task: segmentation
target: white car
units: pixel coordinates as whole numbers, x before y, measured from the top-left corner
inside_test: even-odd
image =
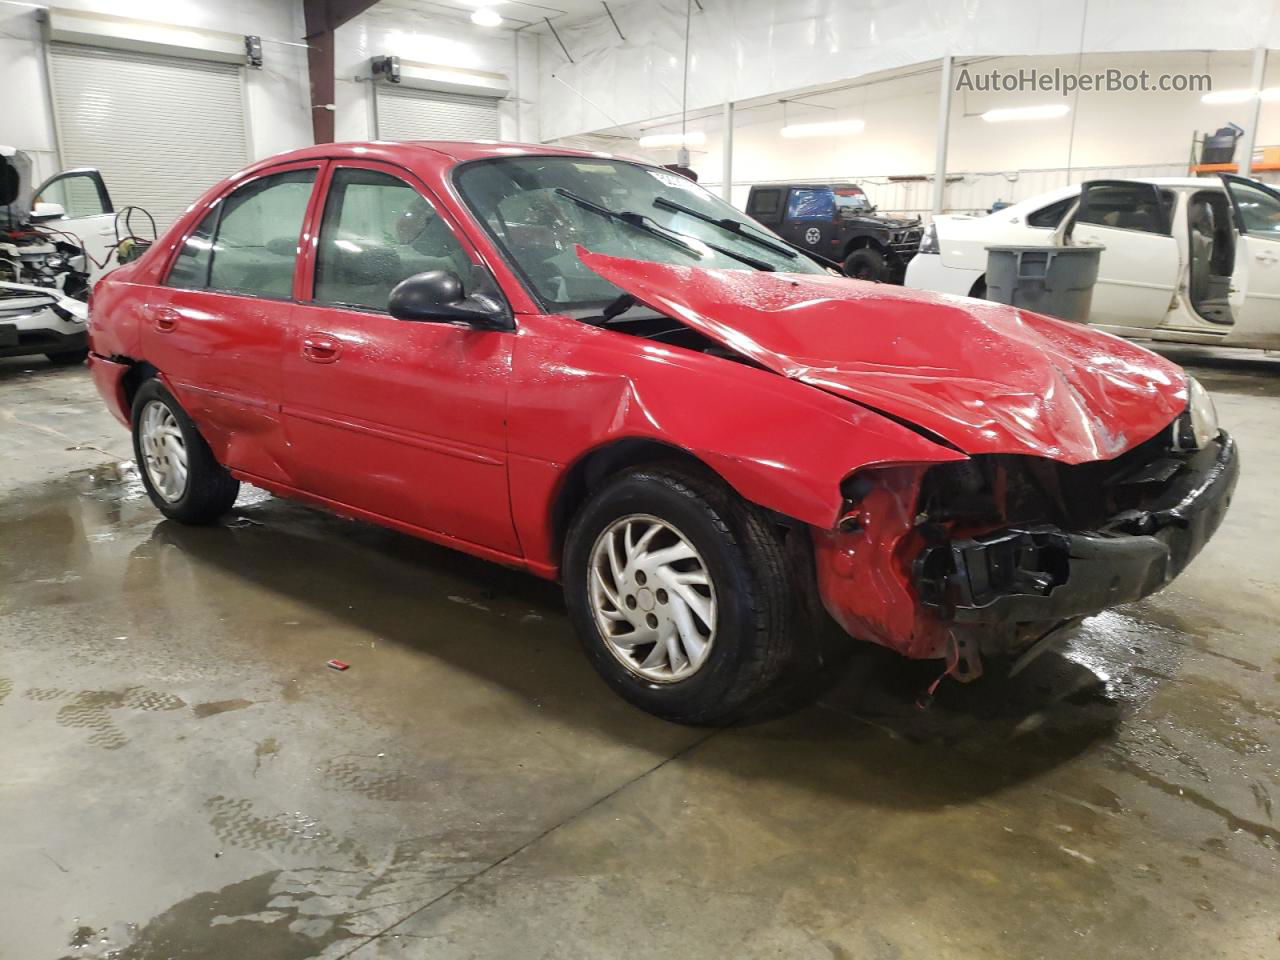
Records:
[[[1164,178],[1092,181],[1043,194],[983,217],[939,215],[926,230],[918,256],[911,260],[904,282],[907,287],[983,298],[988,245],[1104,245],[1089,323],[1120,335],[1160,340],[1280,350],[1280,193],[1256,181],[1227,174],[1217,178]]]
[[[110,263],[115,244],[115,214],[102,177],[95,169],[76,169],[57,174],[33,191],[30,182],[31,160],[20,150],[0,145],[0,358],[43,353],[54,363],[80,363],[87,354],[87,299],[90,285]]]

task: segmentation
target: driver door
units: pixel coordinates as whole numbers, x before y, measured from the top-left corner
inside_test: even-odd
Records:
[[[1171,230],[1173,198],[1162,194],[1155,185],[1134,181],[1087,181],[1083,186],[1078,210],[1064,228],[1065,237],[1074,245],[1103,245],[1090,315],[1090,323],[1135,328],[1155,328],[1163,323],[1171,307],[1182,269],[1178,243]]]
[[[41,226],[70,233],[79,239],[91,259],[86,269],[93,279],[114,265],[115,219],[114,207],[100,172],[91,168],[79,168],[58,173],[41,184],[33,196],[33,203],[58,204],[62,209],[62,215],[43,216],[33,208],[33,217]]]
[[[391,289],[408,276],[436,269],[456,273],[469,288],[472,264],[480,262],[422,185],[401,169],[380,163],[351,161],[331,165],[323,207],[304,268],[302,297],[292,312],[292,326],[283,361],[283,411],[295,484],[306,493],[420,530],[437,533],[511,555],[520,553],[511,518],[507,476],[506,411],[514,332],[476,330],[462,324],[399,321],[386,310]]]
[[[779,233],[789,241],[812,251],[828,256],[836,228],[837,212],[833,191],[828,187],[799,187],[789,190],[785,210],[785,218]]]
[[[1233,175],[1221,175],[1231,202],[1238,235],[1230,299],[1235,322],[1232,338],[1259,344],[1269,340],[1268,346],[1273,349],[1280,345],[1280,193],[1255,181]]]

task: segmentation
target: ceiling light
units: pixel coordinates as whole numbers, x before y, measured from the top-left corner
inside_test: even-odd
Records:
[[[656,134],[641,136],[638,141],[638,145],[642,148],[654,148],[699,145],[705,143],[705,134],[699,130],[682,134],[678,133],[666,134]]]
[[[500,26],[503,22],[503,18],[496,10],[491,7],[480,7],[471,14],[471,21],[478,26],[487,27],[493,27]]]
[[[794,124],[788,124],[781,129],[781,135],[786,138],[800,138],[826,136],[853,135],[861,133],[865,128],[865,122],[860,119],[852,119]]]
[[[1010,108],[1001,108],[989,110],[980,115],[983,120],[989,122],[1002,122],[1032,119],[1045,119],[1061,117],[1069,113],[1070,107],[1065,104]]]
[[[1232,104],[1249,102],[1257,97],[1264,101],[1272,101],[1280,99],[1280,87],[1264,88],[1259,95],[1257,91],[1251,88],[1233,89],[1212,92],[1204,94],[1201,98],[1201,102],[1208,104]]]
[[[1202,102],[1208,104],[1228,104],[1249,102],[1255,98],[1257,91],[1253,89],[1229,89],[1206,93],[1201,98]]]

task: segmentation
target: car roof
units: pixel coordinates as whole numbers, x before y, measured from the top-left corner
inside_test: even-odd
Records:
[[[627,155],[557,146],[490,140],[459,141],[449,140],[436,140],[392,141],[379,140],[318,144],[271,156],[268,161],[273,164],[324,157],[365,157],[371,152],[406,155],[427,152],[448,158],[459,163],[477,159],[522,155],[573,156],[631,160],[637,162],[647,162]]]

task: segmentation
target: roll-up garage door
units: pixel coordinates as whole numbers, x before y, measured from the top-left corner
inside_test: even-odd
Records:
[[[248,159],[241,68],[233,64],[59,43],[50,46],[52,84],[63,167],[99,167],[117,209],[130,203],[151,211],[162,231],[196,198],[215,183],[244,166]]]
[[[451,140],[498,139],[498,102],[495,98],[381,85],[377,86],[378,139],[386,140]]]

